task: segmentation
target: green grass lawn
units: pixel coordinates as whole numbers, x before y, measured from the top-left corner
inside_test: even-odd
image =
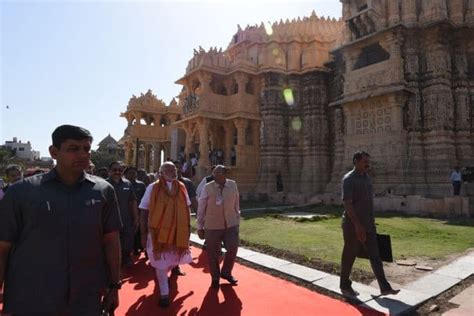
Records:
[[[331,263],[339,264],[343,244],[340,215],[343,210],[333,207],[312,207],[303,210],[323,214],[329,214],[329,218],[316,221],[299,221],[283,218],[277,213],[270,211],[262,213],[254,212],[248,213],[244,212],[240,228],[240,235],[242,240],[255,244],[292,252],[309,259],[313,258],[322,260]],[[377,214],[376,219],[378,233],[391,234],[394,259],[409,258],[443,259],[447,256],[474,247],[474,219],[444,220],[406,216],[395,214]],[[371,270],[367,260],[356,260],[355,267],[364,270]]]

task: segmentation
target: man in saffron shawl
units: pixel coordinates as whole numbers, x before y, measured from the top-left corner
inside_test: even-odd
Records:
[[[174,267],[180,264],[190,263],[192,259],[189,247],[190,225],[190,213],[188,208],[191,203],[188,196],[185,185],[177,180],[177,170],[175,166],[172,162],[164,162],[160,168],[160,177],[156,182],[152,183],[148,186],[139,206],[142,211],[141,222],[142,243],[146,245],[146,249],[151,265],[155,268],[160,290],[159,306],[166,307],[170,305],[169,293],[168,276],[169,271]]]

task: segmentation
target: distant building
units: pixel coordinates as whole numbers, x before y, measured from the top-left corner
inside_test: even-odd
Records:
[[[122,144],[121,146],[109,133],[109,135],[105,137],[102,141],[99,142],[97,151],[99,152],[103,152],[120,157],[124,157],[124,152]]]
[[[41,152],[32,150],[32,147],[30,142],[22,143],[22,140],[18,141],[18,140],[15,136],[12,141],[6,141],[4,147],[14,152],[16,157],[20,159],[28,160],[32,161],[40,159],[40,153]]]

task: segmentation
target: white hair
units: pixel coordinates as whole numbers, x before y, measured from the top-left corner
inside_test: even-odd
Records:
[[[176,167],[173,162],[169,161],[164,162],[161,166],[160,165],[159,172],[163,172],[165,170],[163,169],[170,168],[176,168]]]

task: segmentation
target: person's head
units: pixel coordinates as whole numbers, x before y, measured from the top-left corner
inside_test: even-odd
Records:
[[[146,184],[150,184],[146,182],[150,182],[149,181],[146,170],[142,169],[138,169],[137,174],[137,179],[145,183]]]
[[[176,160],[173,162],[177,169],[177,173],[179,179],[180,178],[182,177],[182,168],[183,166],[181,162],[182,161]]]
[[[353,163],[357,172],[359,173],[363,173],[367,172],[370,166],[370,162],[369,160],[370,156],[367,152],[363,151],[357,151],[353,156]]]
[[[225,184],[226,180],[226,176],[227,170],[225,166],[223,165],[216,165],[212,172],[214,179],[218,184]]]
[[[137,170],[136,168],[132,166],[129,166],[125,168],[124,173],[125,178],[133,182],[137,180]]]
[[[455,166],[454,168],[458,173],[460,169],[460,167],[459,166]]]
[[[81,127],[69,125],[63,125],[56,128],[52,134],[52,145],[48,148],[52,158],[56,160],[58,172],[80,174],[89,166],[91,144],[93,139],[89,131]]]
[[[86,171],[87,173],[92,175],[95,174],[95,166],[93,162],[91,161],[90,160],[89,165],[86,169]]]
[[[117,161],[115,161],[109,164],[109,176],[113,181],[117,182],[121,179],[123,174],[123,170],[122,165]]]
[[[160,167],[159,172],[160,170],[161,177],[165,179],[167,181],[173,181],[177,179],[177,170],[175,165],[171,162],[164,162]]]
[[[106,179],[108,176],[108,169],[105,167],[101,167],[96,170],[96,175],[104,179]]]
[[[6,175],[6,179],[8,184],[11,184],[17,181],[22,179],[23,175],[21,168],[19,165],[13,165],[15,164],[7,166],[7,167],[5,171]]]

